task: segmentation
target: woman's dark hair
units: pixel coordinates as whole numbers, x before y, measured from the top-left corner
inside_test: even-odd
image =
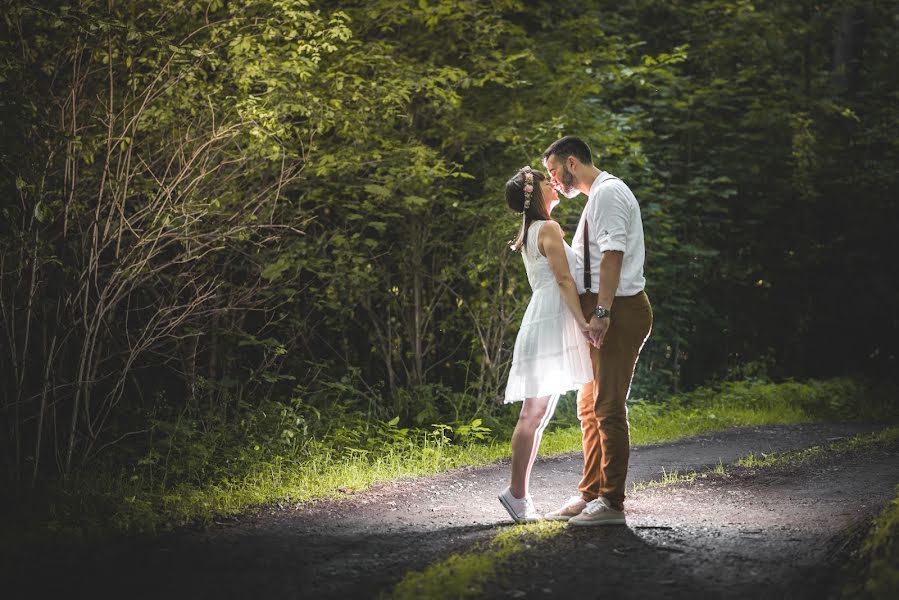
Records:
[[[533,180],[533,189],[529,206],[523,217],[521,228],[516,239],[510,243],[511,249],[516,252],[521,252],[527,245],[527,230],[535,220],[549,220],[550,216],[547,211],[539,182],[545,180],[545,176],[541,172],[532,170]],[[521,169],[511,178],[507,182],[505,186],[505,193],[508,206],[514,211],[520,213],[524,212],[525,196],[524,190],[526,169]]]

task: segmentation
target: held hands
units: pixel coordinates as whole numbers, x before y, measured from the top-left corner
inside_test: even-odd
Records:
[[[580,321],[578,324],[581,331],[587,341],[592,345],[591,331],[589,323],[586,321]]]
[[[586,321],[578,323],[582,333],[589,343],[595,347],[599,348],[608,329],[610,321],[609,318],[600,319],[593,316],[588,324]]]
[[[608,317],[600,319],[595,316],[593,316],[590,321],[585,332],[585,334],[592,345],[597,348],[601,347],[604,338],[609,327],[610,321]]]

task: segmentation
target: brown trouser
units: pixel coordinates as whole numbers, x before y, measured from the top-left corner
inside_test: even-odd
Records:
[[[582,386],[578,395],[578,418],[582,429],[584,461],[583,476],[578,488],[583,499],[589,501],[603,495],[617,510],[623,510],[629,455],[629,429],[626,404],[635,367],[641,349],[650,332],[652,323],[652,309],[645,291],[629,297],[615,297],[611,311],[610,324],[600,349],[590,346],[594,380]],[[587,293],[579,297],[584,316],[589,320],[596,305],[596,294]]]

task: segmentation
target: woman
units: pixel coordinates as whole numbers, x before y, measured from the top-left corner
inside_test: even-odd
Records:
[[[512,245],[513,250],[521,253],[532,292],[515,344],[512,363],[505,394],[505,403],[524,402],[512,439],[512,469],[510,485],[499,496],[499,500],[516,522],[539,520],[541,516],[536,511],[528,491],[529,476],[543,432],[553,413],[560,395],[592,380],[592,369],[586,334],[588,326],[581,310],[573,275],[574,253],[564,239],[559,224],[550,218],[551,211],[558,202],[558,195],[543,174],[525,166],[507,182],[505,190],[507,203],[515,211],[523,214],[523,222],[518,237]]]

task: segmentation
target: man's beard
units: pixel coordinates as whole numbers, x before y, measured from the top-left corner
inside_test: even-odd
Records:
[[[576,180],[573,175],[564,164],[562,167],[562,173],[560,181],[561,185],[561,190],[558,190],[567,198],[572,199],[576,197],[581,193],[574,186]]]

